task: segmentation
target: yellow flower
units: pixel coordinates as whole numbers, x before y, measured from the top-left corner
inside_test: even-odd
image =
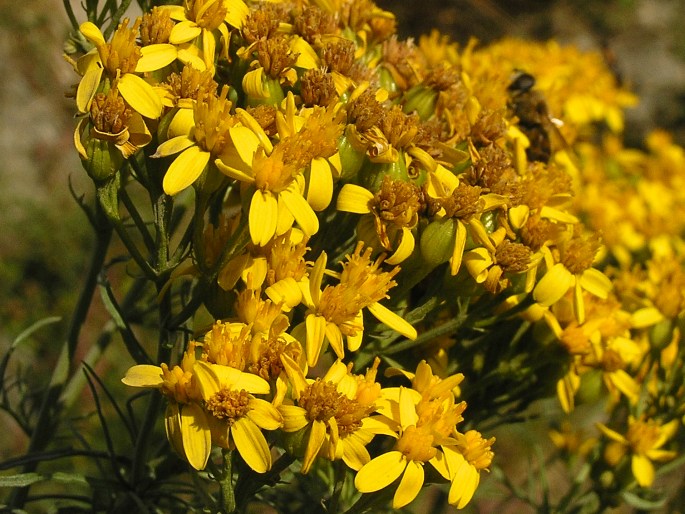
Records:
[[[482,437],[480,433],[474,430],[470,430],[463,434],[457,434],[458,443],[453,446],[444,446],[443,450],[451,478],[451,484],[448,497],[448,502],[460,509],[464,508],[470,501],[480,482],[480,471],[488,469],[494,456],[490,446],[496,441],[494,437],[487,440]]]
[[[213,72],[215,64],[216,46],[216,40],[213,31],[218,29],[225,48],[227,48],[230,38],[227,26],[240,28],[249,12],[248,8],[242,0],[185,0],[185,6],[163,6],[162,8],[169,11],[171,18],[179,22],[172,29],[169,39],[170,43],[181,46],[179,53],[179,59],[196,67],[207,68]],[[201,53],[201,59],[198,59],[190,44],[197,40]]]
[[[344,358],[343,337],[345,337],[348,349],[352,351],[358,350],[361,344],[364,331],[362,313],[362,309],[366,308],[382,323],[411,339],[415,339],[417,335],[416,329],[402,318],[378,302],[387,296],[387,291],[396,284],[392,278],[398,273],[399,267],[390,272],[380,272],[381,259],[371,262],[371,249],[367,248],[363,255],[364,242],[359,242],[353,255],[347,256],[348,262],[344,263],[339,283],[335,286],[327,285],[322,292],[321,285],[326,268],[327,256],[323,251],[319,257],[309,275],[309,287],[303,290],[303,303],[309,308],[305,319],[306,333],[306,352],[309,365],[314,366],[318,360],[325,340],[329,342],[333,350],[340,359]]]
[[[200,470],[205,468],[211,449],[211,435],[206,415],[201,405],[202,397],[194,371],[196,343],[191,342],[185,353],[180,366],[175,366],[171,370],[164,362],[161,366],[147,365],[137,365],[130,368],[122,380],[124,384],[135,387],[150,387],[159,389],[170,401],[165,414],[165,426],[168,439],[175,451],[195,469]]]
[[[221,447],[233,449],[235,447],[246,463],[256,472],[263,473],[270,469],[272,461],[269,447],[262,430],[274,430],[282,426],[283,420],[279,411],[266,400],[255,398],[252,394],[270,394],[270,386],[263,378],[226,366],[198,361],[194,368],[198,384],[205,402],[206,420],[214,442]]]
[[[100,29],[91,22],[85,22],[79,27],[84,36],[95,45],[97,54],[90,53],[81,58],[79,65],[82,70],[83,76],[78,88],[76,98],[77,106],[80,112],[88,112],[93,98],[98,90],[103,73],[106,72],[109,79],[116,82],[118,90],[131,108],[146,118],[158,119],[162,111],[162,101],[151,85],[137,74],[162,68],[177,58],[175,50],[167,45],[154,44],[142,48],[138,47],[136,41],[140,20],[137,20],[133,27],[129,28],[127,19],[115,31],[111,43],[106,42]]]
[[[294,115],[294,97],[289,93],[286,103],[286,115],[277,115],[279,141],[274,145],[261,126],[246,110],[238,109],[236,114],[242,123],[228,129],[235,146],[229,153],[225,153],[215,161],[218,168],[228,176],[255,187],[250,203],[248,221],[253,244],[264,246],[276,235],[282,234],[291,229],[295,220],[307,238],[319,231],[319,223],[314,207],[318,210],[325,208],[331,200],[333,188],[332,169],[326,158],[335,154],[337,136],[340,130],[332,111],[318,109],[304,119]],[[308,184],[303,173],[308,166],[310,170]]]
[[[664,444],[675,435],[679,426],[678,420],[673,420],[663,425],[654,420],[635,419],[631,417],[628,421],[628,427],[626,435],[624,436],[600,423],[596,424],[600,431],[615,443],[607,447],[607,452],[605,456],[609,457],[609,465],[616,465],[618,461],[628,450],[631,454],[631,467],[633,475],[640,486],[645,487],[651,486],[655,477],[653,461],[664,461],[673,459],[677,456],[677,452],[660,449]]]
[[[380,190],[375,194],[360,186],[351,183],[345,184],[339,193],[336,206],[339,211],[371,215],[362,218],[361,224],[366,218],[374,226],[378,239],[384,250],[393,253],[384,261],[389,264],[398,264],[408,258],[414,250],[415,240],[412,230],[418,225],[419,213],[423,209],[419,188],[413,184],[402,180],[393,181],[387,174],[383,180]]]
[[[493,193],[481,194],[481,188],[461,183],[457,177],[443,166],[439,165],[428,176],[427,192],[429,205],[434,205],[437,218],[449,220],[454,225],[455,239],[450,259],[450,271],[452,275],[456,275],[460,269],[463,259],[468,234],[475,242],[480,244],[492,254],[497,250],[489,237],[486,229],[480,219],[482,213],[495,209],[505,204],[506,200],[502,197]]]
[[[346,367],[340,360],[333,363],[324,376],[315,380],[307,380],[301,368],[288,355],[282,355],[282,360],[292,387],[292,396],[296,404],[280,404],[279,409],[284,419],[283,431],[288,432],[307,430],[306,442],[302,464],[302,473],[308,473],[316,457],[320,455],[332,461],[340,458],[351,468],[357,470],[370,461],[370,457],[365,447],[377,434],[395,435],[390,428],[391,422],[382,416],[371,416],[375,408],[375,402],[381,392],[380,384],[375,381],[376,373],[380,360],[376,359],[372,367],[363,376],[350,374],[351,365]]]
[[[163,179],[163,187],[166,194],[175,195],[197,181],[210,163],[212,157],[216,158],[228,149],[231,144],[229,133],[230,127],[236,124],[237,120],[230,114],[232,103],[227,98],[229,88],[225,85],[218,96],[213,94],[197,100],[193,103],[192,120],[182,113],[191,113],[186,109],[180,109],[174,118],[168,132],[170,139],[160,144],[153,157],[164,157],[179,153],[169,167]]]

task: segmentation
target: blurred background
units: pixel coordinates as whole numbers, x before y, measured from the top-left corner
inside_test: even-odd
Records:
[[[62,56],[62,46],[69,29],[62,2],[55,0],[0,1],[0,121],[0,355],[4,354],[12,340],[32,323],[47,316],[63,316],[63,321],[42,330],[15,353],[11,375],[32,375],[31,385],[41,387],[59,351],[67,320],[76,300],[93,238],[88,223],[69,190],[79,196],[92,194],[72,144],[74,105],[65,95],[79,78]],[[678,144],[685,145],[685,30],[685,2],[678,0],[377,0],[378,5],[397,14],[400,37],[416,37],[436,27],[463,46],[472,36],[484,44],[508,35],[544,40],[551,38],[587,50],[602,50],[622,81],[641,98],[640,104],[627,114],[627,145],[640,147],[644,134],[657,126],[672,131]],[[26,441],[15,421],[0,410],[0,431],[17,435],[1,438],[0,461],[25,451]],[[107,316],[96,299],[83,339],[95,337]],[[16,395],[32,395],[32,389],[14,389]]]

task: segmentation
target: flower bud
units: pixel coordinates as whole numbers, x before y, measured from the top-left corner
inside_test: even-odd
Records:
[[[420,84],[410,89],[405,95],[404,100],[403,110],[406,114],[417,113],[422,121],[428,120],[435,113],[435,107],[438,95],[438,92],[426,86]]]
[[[341,182],[355,182],[364,161],[365,155],[364,149],[356,146],[352,138],[348,137],[347,130],[338,140],[338,150],[340,155],[341,165]]]
[[[420,246],[421,254],[426,264],[432,268],[436,267],[441,264],[448,261],[452,255],[456,234],[455,224],[450,218],[433,221],[426,226],[422,232],[420,238]]]
[[[378,192],[386,175],[393,180],[409,181],[404,154],[400,150],[396,162],[386,163],[376,163],[367,161],[360,171],[359,180],[362,186],[374,193]]]
[[[91,178],[96,182],[102,182],[109,178],[117,172],[122,167],[124,160],[122,153],[111,142],[88,136],[84,146],[87,158],[81,160],[83,166]]]

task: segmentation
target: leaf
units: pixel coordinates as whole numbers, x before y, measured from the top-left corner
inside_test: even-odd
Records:
[[[25,487],[35,483],[47,480],[47,477],[34,472],[35,473],[25,473],[7,476],[0,476],[0,487],[10,487],[8,488]]]
[[[41,319],[34,323],[18,335],[12,343],[10,348],[15,348],[19,346],[23,341],[29,338],[32,334],[40,329],[45,326],[59,322],[62,318],[58,316],[52,316]]]
[[[653,510],[661,508],[666,504],[666,498],[661,498],[654,500],[650,500],[642,498],[635,494],[627,491],[622,491],[621,496],[626,503],[631,506],[637,509],[642,510]]]

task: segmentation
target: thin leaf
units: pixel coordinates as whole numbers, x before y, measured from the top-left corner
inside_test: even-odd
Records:
[[[106,308],[120,332],[125,345],[132,358],[139,364],[152,364],[153,362],[138,341],[122,313],[109,284],[106,280],[102,279],[100,285],[100,289],[101,297]]]
[[[48,478],[40,474],[34,472],[30,473],[24,473],[6,476],[0,476],[0,487],[10,487],[8,488],[26,487],[38,482],[44,481]]]

